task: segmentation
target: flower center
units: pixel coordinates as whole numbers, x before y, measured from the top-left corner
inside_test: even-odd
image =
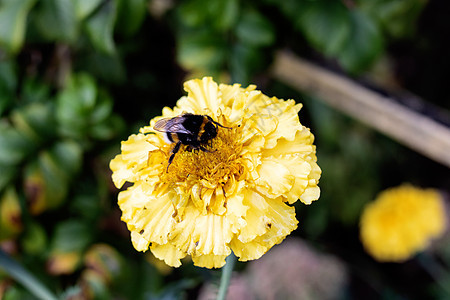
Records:
[[[200,181],[204,187],[213,189],[224,186],[232,177],[240,177],[243,172],[243,167],[239,155],[243,146],[238,144],[237,139],[237,130],[233,128],[227,128],[217,127],[217,136],[206,143],[202,145],[207,151],[199,149],[192,149],[188,146],[182,145],[176,154],[163,179],[163,181],[173,184],[183,183],[187,184],[188,189]]]

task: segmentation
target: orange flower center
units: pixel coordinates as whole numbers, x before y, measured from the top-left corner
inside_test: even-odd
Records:
[[[243,172],[243,167],[241,163],[240,156],[242,145],[238,144],[236,139],[237,133],[237,128],[226,128],[218,127],[218,132],[216,137],[201,146],[209,151],[205,151],[198,149],[189,149],[189,146],[182,145],[168,169],[168,170],[163,176],[162,180],[170,184],[185,183],[190,183],[194,184],[201,181],[206,188],[216,188],[225,184],[229,181],[231,177],[240,177]],[[172,146],[169,151],[173,148]]]

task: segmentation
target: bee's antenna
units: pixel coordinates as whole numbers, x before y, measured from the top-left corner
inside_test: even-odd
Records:
[[[232,129],[232,127],[228,127],[224,126],[217,122],[213,120],[210,116],[206,115],[206,116],[208,119],[210,121],[214,124],[223,128]]]

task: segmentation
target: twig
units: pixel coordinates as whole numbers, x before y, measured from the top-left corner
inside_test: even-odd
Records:
[[[312,64],[285,51],[278,53],[273,68],[275,78],[296,89],[310,94],[317,97],[336,109],[368,125],[416,151],[450,168],[450,129],[442,124],[409,108],[397,102],[393,99],[375,92],[349,79]]]

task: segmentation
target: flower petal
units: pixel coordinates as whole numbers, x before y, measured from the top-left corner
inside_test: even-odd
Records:
[[[167,193],[159,197],[151,197],[144,207],[137,211],[133,217],[128,223],[129,226],[133,226],[135,231],[139,233],[143,238],[153,243],[163,244],[167,243],[169,234],[173,229],[175,225],[175,221],[172,216],[175,212],[170,198]]]
[[[256,189],[260,192],[269,197],[273,198],[282,195],[291,190],[295,182],[295,176],[291,175],[290,170],[282,164],[278,162],[274,159],[268,158],[264,158],[261,160],[261,164],[257,169],[260,178],[256,180]]]
[[[137,180],[136,176],[138,176],[140,170],[147,167],[148,153],[159,148],[156,146],[148,142],[149,137],[142,134],[138,134],[136,135],[131,135],[127,141],[123,141],[121,145],[122,153],[116,156],[110,163],[110,167],[113,172],[112,178],[115,185],[119,188],[127,181],[133,182]]]
[[[303,157],[310,156],[314,153],[316,148],[312,143],[314,142],[314,137],[308,128],[302,126],[302,129],[296,132],[294,139],[291,141],[285,138],[281,138],[277,140],[276,147],[264,150],[264,156],[273,156],[283,154],[295,154],[299,155]]]
[[[214,267],[219,267],[220,262],[232,252],[228,245],[233,235],[231,230],[232,226],[227,218],[222,216],[217,216],[210,213],[205,215],[201,215],[198,209],[191,207],[186,208],[185,215],[182,221],[176,224],[174,229],[170,232],[170,243],[182,251],[191,254],[195,264],[199,266],[214,265]],[[210,257],[206,260],[201,260],[201,256]],[[198,265],[195,261],[199,261]]]
[[[126,190],[119,193],[118,198],[118,204],[122,212],[122,220],[128,224],[128,222],[132,221],[138,210],[142,209],[146,204],[149,200],[149,195],[145,192],[149,187],[144,183],[138,182],[133,185]]]
[[[240,84],[226,85],[228,84],[221,84],[219,85],[219,89],[221,92],[222,96],[222,100],[225,106],[232,106],[238,97],[246,92],[248,92],[256,89],[256,85],[250,85],[246,88],[242,88]]]
[[[184,89],[188,92],[188,96],[183,99],[182,103],[177,103],[178,106],[183,107],[190,107],[195,113],[200,114],[217,114],[219,106],[221,101],[219,99],[221,96],[218,87],[217,83],[214,82],[211,77],[205,77],[201,80],[197,79],[188,81],[184,84]]]
[[[136,231],[131,231],[131,240],[134,247],[137,251],[141,251],[144,252],[148,250],[150,242],[144,238]]]
[[[118,154],[114,159],[110,161],[110,169],[113,171],[112,178],[114,184],[117,188],[121,188],[127,181],[131,181],[134,176],[133,169],[128,167],[128,161],[124,160],[121,154]]]
[[[303,105],[299,104],[295,105],[295,100],[289,100],[285,101],[272,98],[271,105],[267,107],[268,114],[277,119],[277,130],[272,131],[269,135],[265,136],[266,143],[265,147],[269,149],[274,147],[277,143],[278,139],[283,138],[291,142],[295,138],[297,131],[301,130],[302,126],[299,121],[298,113]]]
[[[198,256],[194,255],[193,254],[192,259],[195,265],[199,267],[210,268],[208,269],[215,268],[220,268],[224,266],[226,262],[225,260],[227,256],[228,255],[202,255]]]
[[[228,218],[222,216],[218,216],[210,213],[210,214],[198,216],[195,221],[196,225],[193,234],[193,239],[195,240],[196,246],[195,253],[204,255],[207,254],[221,255],[228,256],[231,252],[231,251],[228,245],[233,235],[230,229],[231,227]]]
[[[160,244],[152,244],[150,248],[154,256],[159,259],[164,260],[164,262],[170,266],[174,267],[178,267],[182,265],[180,260],[186,256],[185,252],[181,251],[172,245],[170,244],[158,245]]]
[[[258,202],[255,201],[251,203],[247,214],[248,226],[251,230],[242,230],[237,239],[232,239],[231,248],[236,255],[239,256],[241,261],[257,259],[274,245],[281,242],[288,234],[297,228],[298,222],[295,217],[295,208],[287,205],[283,201],[282,197],[275,199],[267,199],[260,197]],[[265,207],[264,217],[258,219],[251,216],[252,214],[257,213],[257,209],[256,205]],[[255,229],[260,232],[265,232],[252,239],[244,239],[252,236],[247,232],[255,232]],[[253,199],[259,198],[254,196]]]
[[[265,214],[268,208],[268,205],[263,196],[258,193],[251,190],[245,192],[244,200],[243,204],[248,207],[247,213],[245,216],[246,226],[242,228],[239,233],[238,238],[241,242],[246,243],[253,240],[258,236],[263,235],[267,230],[266,224],[271,220],[265,219]]]
[[[239,261],[246,261],[251,260],[250,256],[251,257],[259,258],[267,252],[270,248],[265,243],[261,243],[254,241],[247,242],[245,243],[241,242],[238,238],[234,238],[231,242],[230,246],[236,256],[239,257]]]

